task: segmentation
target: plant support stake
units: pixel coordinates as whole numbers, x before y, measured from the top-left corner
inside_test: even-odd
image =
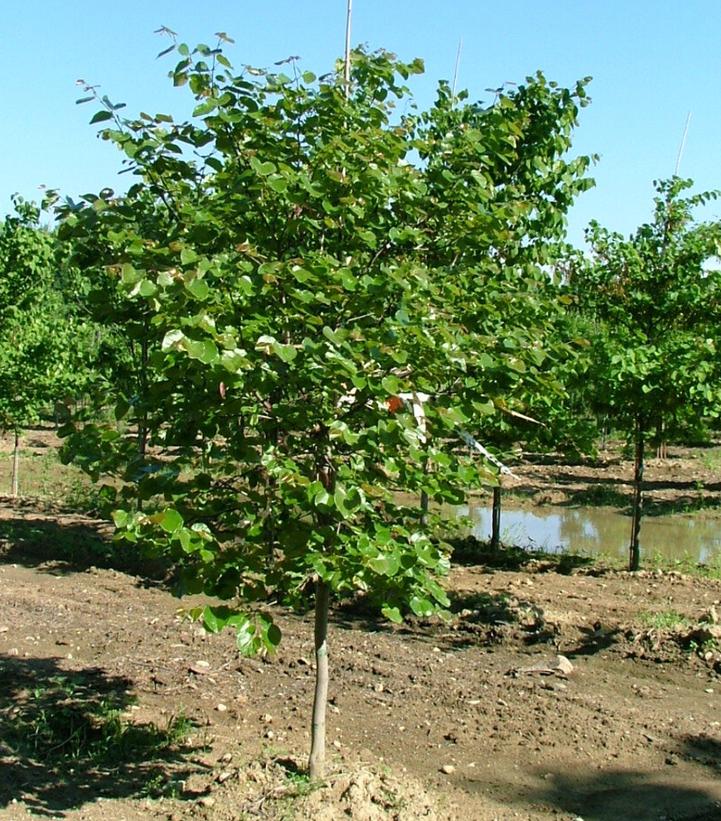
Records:
[[[352,0],[348,0],[347,5],[346,27],[345,40],[344,71],[344,78],[345,94],[347,98],[350,97],[350,70],[351,60],[350,56],[351,48],[352,5]]]

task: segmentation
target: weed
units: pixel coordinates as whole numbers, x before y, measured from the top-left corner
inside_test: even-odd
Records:
[[[665,630],[672,630],[678,627],[686,626],[690,623],[688,618],[675,611],[661,611],[653,612],[647,611],[641,614],[641,622],[646,626],[654,629]]]
[[[648,568],[657,570],[674,571],[688,575],[714,579],[721,579],[721,554],[715,554],[707,562],[700,562],[688,553],[684,553],[681,557],[672,559],[658,552],[656,552],[647,558],[645,563]]]
[[[153,724],[138,724],[124,720],[123,710],[127,708],[128,697],[111,692],[100,695],[91,691],[80,676],[58,675],[49,678],[41,685],[21,692],[11,704],[0,711],[0,728],[4,746],[14,755],[41,761],[51,765],[72,762],[87,764],[113,763],[133,759],[145,760],[161,757],[183,743],[192,730],[192,723],[182,714],[170,718],[164,730]]]
[[[319,787],[318,782],[313,782],[307,772],[300,770],[286,770],[286,778],[293,791],[293,797],[301,797],[309,794]]]
[[[629,499],[627,495],[613,486],[600,484],[595,484],[585,489],[577,491],[571,494],[571,500],[574,505],[582,505],[625,508],[629,503]]]
[[[170,778],[164,773],[159,773],[146,780],[139,794],[140,798],[158,799],[163,798],[177,800],[181,798],[183,794],[185,784],[184,779],[174,778]]]
[[[719,650],[719,644],[717,640],[713,638],[710,638],[703,641],[698,641],[693,639],[689,641],[687,649],[690,653],[698,655],[702,657],[709,652],[715,652]]]
[[[717,471],[721,466],[721,448],[712,448],[705,451],[700,458],[702,464],[705,469],[711,471]]]

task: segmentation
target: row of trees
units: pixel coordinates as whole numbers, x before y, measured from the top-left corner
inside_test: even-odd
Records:
[[[640,561],[639,538],[643,505],[643,481],[645,454],[649,434],[654,431],[657,444],[663,446],[666,436],[684,426],[698,428],[706,420],[716,419],[721,409],[721,367],[719,330],[721,317],[721,271],[718,266],[721,253],[721,224],[717,222],[694,223],[693,210],[717,197],[716,191],[685,196],[692,182],[675,178],[657,184],[653,220],[639,228],[627,239],[593,223],[587,233],[592,253],[571,263],[568,285],[583,325],[582,333],[590,342],[589,374],[596,382],[585,395],[596,412],[610,418],[633,442],[635,458],[633,514],[629,556],[629,569],[638,570]]]
[[[81,311],[83,284],[67,259],[68,249],[62,246],[55,235],[40,226],[40,208],[16,196],[14,213],[0,223],[0,413],[0,429],[12,432],[14,441],[11,486],[12,496],[19,494],[19,439],[22,429],[39,420],[40,414],[66,398],[76,397],[87,391],[93,381],[92,350],[99,330]]]
[[[716,226],[691,224],[696,199],[681,196],[687,184],[675,179],[660,186],[655,220],[627,241],[593,226],[591,256],[570,255],[564,241],[566,211],[588,185],[589,157],[569,158],[572,132],[586,97],[586,80],[568,91],[538,75],[483,106],[441,85],[430,109],[399,116],[394,105],[409,94],[404,82],[423,68],[385,53],[354,52],[348,81],[339,70],[319,79],[290,62],[289,73],[232,68],[218,43],[216,47],[178,45],[172,83],[191,90],[193,116],[181,123],[164,114],[124,117],[120,106],[88,89],[102,137],[118,146],[135,181],[123,196],[108,189],[59,206],[57,235],[39,228],[37,213],[21,202],[0,236],[0,317],[11,317],[0,343],[2,422],[16,430],[33,419],[36,401],[92,393],[93,403],[67,427],[67,454],[97,479],[111,477],[115,524],[122,539],[170,556],[179,569],[179,593],[205,593],[229,603],[195,612],[211,632],[233,626],[243,653],[276,647],[281,637],[265,603],[301,605],[314,599],[317,678],[310,771],[316,777],[323,769],[328,610],[334,597],[366,594],[390,621],[445,612],[449,602],[437,578],[448,570],[448,554],[426,506],[402,500],[460,503],[470,488],[498,483],[496,466],[468,454],[466,431],[500,453],[518,440],[567,449],[590,448],[589,410],[610,415],[636,437],[638,502],[631,564],[637,567],[643,452],[648,426],[716,413],[715,274],[704,262],[719,250]],[[18,342],[36,316],[47,333],[32,351]],[[30,356],[38,371],[7,366]],[[14,284],[12,277],[26,276],[34,287]]]

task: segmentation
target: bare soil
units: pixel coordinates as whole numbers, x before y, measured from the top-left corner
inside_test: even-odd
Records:
[[[0,615],[0,815],[13,820],[35,815],[92,821],[115,819],[357,818],[362,819],[707,819],[721,819],[721,660],[713,636],[721,601],[721,581],[658,571],[631,574],[580,567],[563,576],[549,563],[534,560],[517,569],[496,570],[471,564],[455,568],[448,582],[456,612],[452,623],[417,623],[394,629],[352,607],[336,609],[331,630],[331,681],[328,743],[332,761],[329,787],[314,791],[302,779],[313,679],[311,617],[274,610],[285,637],[275,658],[240,659],[230,634],[210,636],[178,614],[180,604],[160,582],[80,560],[56,561],[53,548],[74,539],[89,545],[96,531],[91,519],[6,507],[1,512]],[[90,711],[111,694],[123,702],[124,719],[143,731],[166,727],[180,714],[193,721],[191,735],[155,759],[127,757],[99,765],[52,763],[14,752],[6,742],[19,711],[31,709],[48,680],[75,676]],[[570,660],[572,671],[558,669],[559,654]],[[61,711],[63,700],[43,709]]]
[[[634,468],[633,460],[624,456],[621,442],[615,441],[599,452],[598,458],[581,460],[576,464],[568,464],[563,457],[528,456],[512,468],[514,474],[503,479],[503,487],[522,498],[529,504],[554,504],[591,505],[600,504],[624,508],[631,505]],[[699,512],[705,515],[717,515],[721,506],[721,448],[715,444],[703,447],[669,446],[667,458],[660,459],[647,454],[644,487],[646,512],[653,514],[684,513]]]
[[[22,442],[26,498],[0,500],[0,818],[19,819],[32,815],[91,821],[150,819],[390,819],[534,819],[711,821],[721,819],[721,626],[721,580],[654,570],[631,574],[572,561],[561,564],[511,555],[489,567],[466,553],[447,581],[455,616],[449,624],[415,622],[396,629],[352,606],[336,608],[332,622],[328,780],[320,789],[303,778],[313,684],[311,616],[271,608],[284,634],[279,654],[265,659],[241,659],[230,633],[211,637],[178,612],[199,602],[174,599],[160,575],[153,577],[130,557],[119,562],[108,547],[108,526],[49,503],[68,479],[52,458],[53,433],[31,430]],[[517,466],[507,487],[534,503],[609,503],[626,504],[632,465],[614,453],[595,463],[569,465],[551,460]],[[721,500],[720,449],[672,449],[668,460],[651,460],[646,474],[654,500],[665,512],[694,510],[713,516]],[[134,729],[135,746],[115,743],[103,759],[34,746],[56,719],[84,721],[89,740],[111,704],[120,711],[121,727]],[[168,748],[140,753],[138,745],[168,731]],[[187,720],[189,732],[172,737],[172,729]]]

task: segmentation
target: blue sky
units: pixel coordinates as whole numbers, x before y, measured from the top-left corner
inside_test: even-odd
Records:
[[[698,189],[721,188],[721,6],[720,0],[521,0],[491,3],[486,0],[354,0],[353,42],[387,48],[403,58],[423,57],[427,73],[412,86],[420,105],[431,102],[437,79],[451,79],[459,40],[463,41],[458,86],[468,88],[472,99],[489,100],[488,88],[519,81],[539,69],[565,86],[590,74],[592,105],[582,111],[574,151],[602,155],[593,173],[598,186],[579,200],[570,217],[569,238],[580,244],[584,227],[593,217],[608,227],[627,234],[651,215],[652,180],[672,175],[687,113],[693,114],[679,173],[694,179]],[[246,0],[173,0],[125,0],[121,4],[90,0],[5,0],[0,24],[3,127],[0,131],[0,214],[10,210],[10,195],[16,191],[28,198],[38,198],[42,183],[69,195],[124,185],[125,178],[116,178],[121,155],[97,138],[88,120],[93,110],[73,102],[81,95],[74,82],[80,78],[99,85],[113,100],[127,102],[130,114],[143,110],[181,112],[189,101],[188,91],[174,90],[166,77],[170,62],[154,59],[165,43],[153,30],[165,24],[189,44],[214,41],[213,32],[224,29],[237,41],[228,53],[234,64],[266,65],[290,55],[301,55],[304,67],[324,74],[344,48],[345,0],[275,0],[271,3]],[[721,203],[712,207],[704,217],[721,216]]]

